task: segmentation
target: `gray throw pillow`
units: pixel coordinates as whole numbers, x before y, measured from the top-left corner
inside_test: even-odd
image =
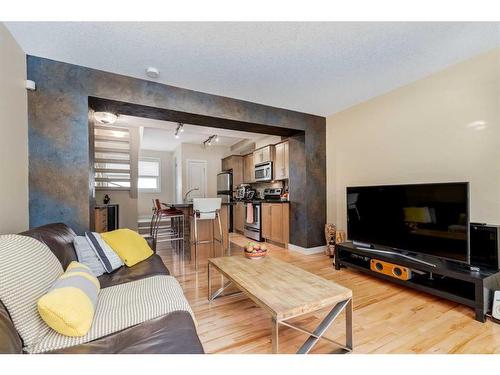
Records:
[[[93,248],[88,240],[86,236],[78,236],[74,239],[73,243],[79,262],[89,267],[92,273],[96,277],[101,276],[105,271],[104,267],[96,254]]]
[[[93,232],[86,232],[85,235],[95,252],[97,256],[101,262],[106,272],[110,273],[124,265],[124,264],[117,254],[114,251],[101,237],[99,233]]]

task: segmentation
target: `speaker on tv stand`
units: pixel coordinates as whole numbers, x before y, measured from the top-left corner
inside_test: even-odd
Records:
[[[470,223],[470,265],[493,270],[500,270],[500,225],[492,225],[480,223]]]

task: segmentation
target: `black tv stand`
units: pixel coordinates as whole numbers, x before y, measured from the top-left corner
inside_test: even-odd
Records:
[[[350,242],[338,244],[335,249],[335,269],[339,270],[343,267],[354,269],[388,281],[392,282],[472,307],[475,311],[475,319],[482,322],[486,321],[486,315],[490,310],[494,290],[500,289],[500,272],[495,270],[471,270],[469,265],[434,257],[417,254],[411,256],[393,251],[368,248],[362,248],[355,246]],[[370,259],[377,259],[410,268],[414,271],[411,279],[406,281],[370,270]]]
[[[428,261],[421,260],[413,256],[411,256],[401,253],[395,251],[387,250],[376,249],[372,247],[368,248],[364,247],[354,246],[358,249],[366,252],[370,252],[375,254],[376,255],[384,254],[389,255],[393,255],[393,256],[405,258],[422,264],[425,264],[431,267],[435,267],[437,266],[433,263],[427,262]]]

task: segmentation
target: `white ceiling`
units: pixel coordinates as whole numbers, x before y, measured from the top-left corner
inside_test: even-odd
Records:
[[[178,123],[131,116],[120,115],[115,125],[119,126],[122,125],[144,127],[141,143],[141,149],[163,151],[174,151],[176,147],[182,143],[202,144],[210,135],[218,135],[219,142],[213,142],[213,145],[225,146],[229,147],[243,140],[257,141],[267,135],[232,130],[185,124],[183,127],[184,131],[179,133],[179,138],[175,139],[175,133]]]
[[[424,77],[445,67],[490,49],[500,47],[500,23],[387,23],[383,22],[369,23],[338,22],[322,23],[272,22],[268,23],[178,22],[142,23],[121,22],[98,23],[64,22],[7,22],[7,26],[27,54],[34,55],[146,79],[145,67],[156,66],[161,72],[159,82],[187,88],[325,116]]]

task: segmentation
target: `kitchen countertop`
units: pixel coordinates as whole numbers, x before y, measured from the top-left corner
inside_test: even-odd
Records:
[[[193,203],[164,203],[168,206],[178,208],[188,208],[193,206]],[[234,202],[222,202],[222,205],[233,205],[236,203]]]
[[[238,200],[234,201],[237,203],[238,202],[246,203],[250,202],[255,204],[258,203],[284,203],[282,204],[290,203],[290,201],[286,200],[275,200],[257,199],[255,200],[248,201],[246,200]]]

